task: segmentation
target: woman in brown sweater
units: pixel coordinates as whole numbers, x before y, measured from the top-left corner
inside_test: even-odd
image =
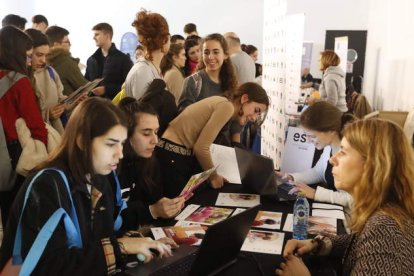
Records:
[[[414,159],[412,149],[402,129],[392,122],[378,119],[362,120],[350,124],[345,127],[341,144],[341,150],[332,157],[333,173],[336,187],[346,191],[353,196],[354,202],[352,207],[351,226],[352,234],[329,237],[319,236],[312,240],[290,240],[285,247],[284,254],[286,260],[276,271],[276,275],[311,275],[299,256],[310,252],[321,255],[331,255],[342,259],[342,275],[414,275]]]
[[[269,104],[269,99],[264,89],[259,85],[255,83],[245,83],[236,90],[235,93],[227,92],[225,96],[212,96],[188,106],[182,113],[171,122],[157,145],[156,152],[160,163],[164,181],[164,188],[168,197],[174,197],[178,195],[192,174],[213,168],[214,167],[209,149],[219,132],[227,122],[233,118],[238,121],[240,125],[244,125],[248,121],[255,121],[261,114],[266,112]],[[219,188],[223,186],[225,180],[220,174],[214,173],[210,178],[210,183],[213,188]]]

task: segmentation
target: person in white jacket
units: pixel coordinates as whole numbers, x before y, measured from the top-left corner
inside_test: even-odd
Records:
[[[301,125],[304,129],[309,140],[314,144],[317,149],[324,150],[318,162],[314,167],[303,172],[288,174],[287,179],[293,183],[294,187],[289,193],[294,193],[300,191],[305,192],[307,198],[317,201],[341,205],[345,207],[345,213],[349,209],[352,199],[348,193],[336,189],[332,174],[332,166],[329,162],[329,158],[340,150],[340,142],[342,137],[341,132],[345,124],[355,119],[355,116],[348,114],[343,114],[338,108],[327,102],[323,101],[315,103],[303,112],[300,118]],[[316,189],[309,186],[309,184],[318,184]],[[319,186],[321,182],[325,187]],[[284,173],[278,173],[280,177]]]

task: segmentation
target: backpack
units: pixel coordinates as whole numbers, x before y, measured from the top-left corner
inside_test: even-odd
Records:
[[[5,134],[1,117],[0,118],[0,192],[5,191],[11,190],[14,184],[16,176],[16,171],[13,169],[10,156],[7,145]],[[0,80],[0,100],[4,96],[13,85],[19,80],[25,76],[17,72],[11,71],[5,76]]]
[[[63,219],[65,229],[67,238],[67,244],[69,248],[75,247],[79,248],[83,247],[78,219],[75,207],[73,201],[69,184],[66,176],[63,171],[55,168],[49,168],[39,171],[32,179],[25,193],[24,200],[18,223],[14,242],[12,258],[8,262],[1,272],[5,275],[16,274],[23,276],[27,276],[31,275],[43,253],[49,240],[62,219]],[[46,171],[50,171],[50,170],[58,172],[64,182],[68,197],[71,204],[71,209],[69,213],[64,209],[62,208],[57,209],[46,222],[40,230],[25,259],[21,257],[22,239],[21,222],[25,207],[33,185],[35,180]],[[116,205],[119,211],[116,219],[114,223],[114,230],[118,231],[122,224],[121,211],[126,208],[126,203],[121,197],[120,183],[114,171],[113,174],[116,181]]]

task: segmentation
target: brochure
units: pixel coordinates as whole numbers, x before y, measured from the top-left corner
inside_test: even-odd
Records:
[[[191,194],[192,193],[206,180],[209,178],[212,173],[216,171],[217,167],[215,167],[198,174],[192,175],[180,194],[180,196],[184,196],[186,200],[188,199]]]
[[[74,103],[78,98],[84,94],[89,92],[97,86],[103,79],[104,78],[99,78],[87,83],[84,85],[80,87],[69,95],[69,96],[60,102],[61,103],[67,104],[70,105]]]
[[[151,228],[151,231],[155,239],[159,239],[164,237],[168,237],[174,240],[178,245],[182,244],[193,245],[195,246],[200,244],[204,236],[208,226],[204,226],[197,224],[192,224],[185,226],[177,226],[159,227]]]
[[[250,230],[245,240],[241,249],[243,251],[271,254],[281,254],[283,245],[284,237],[284,233],[274,232],[261,231],[257,230]]]
[[[272,229],[276,230],[281,228],[281,225],[282,213],[278,212],[263,211],[259,211],[254,221],[252,226],[255,227],[259,228]]]
[[[192,222],[201,224],[210,225],[214,224],[227,218],[233,213],[234,209],[208,206],[201,207],[198,205],[190,204],[174,219],[179,220],[183,220],[188,222]]]
[[[219,193],[215,206],[225,206],[246,207],[252,207],[257,205],[260,204],[260,195],[254,194],[229,193]]]
[[[233,184],[241,184],[240,174],[236,156],[235,149],[232,147],[228,147],[216,144],[212,144],[210,148],[210,152],[212,157],[213,163],[217,166],[219,166],[217,170],[218,174],[222,175],[226,179]]]
[[[335,218],[323,217],[314,216],[310,216],[309,218],[308,225],[308,234],[312,234],[314,235],[327,233],[326,234],[336,235],[337,233],[337,219]],[[290,232],[294,231],[293,230],[293,214],[288,214],[284,225],[283,231]]]

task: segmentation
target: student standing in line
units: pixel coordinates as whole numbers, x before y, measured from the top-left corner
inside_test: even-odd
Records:
[[[145,55],[143,58],[139,58],[127,75],[125,83],[125,92],[126,96],[133,97],[138,100],[143,96],[154,79],[163,79],[160,67],[161,60],[168,51],[170,47],[170,37],[168,24],[165,18],[159,14],[143,10],[137,13],[135,21],[131,24],[136,28],[138,35],[140,45],[144,46]]]
[[[0,87],[5,93],[0,99],[0,116],[2,123],[8,150],[11,160],[12,169],[15,169],[22,151],[18,138],[15,123],[18,118],[24,119],[33,139],[41,140],[47,146],[47,131],[40,112],[32,85],[28,76],[28,66],[30,66],[33,52],[32,41],[29,36],[22,31],[13,26],[5,26],[0,31]],[[0,191],[0,205],[3,227],[6,227],[10,207],[21,185],[24,180],[24,176],[18,175],[11,191]]]
[[[171,199],[163,196],[163,191],[161,179],[162,175],[158,162],[153,153],[158,141],[158,132],[159,126],[157,114],[150,104],[136,101],[136,99],[130,97],[126,97],[120,101],[119,105],[120,109],[124,111],[127,116],[128,126],[128,137],[124,147],[124,159],[121,160],[119,175],[123,193],[123,197],[127,199],[127,209],[123,211],[124,223],[123,227],[127,230],[136,230],[141,225],[153,223],[156,218],[170,218],[179,213],[184,206],[184,198],[180,197]]]
[[[161,71],[164,77],[164,80],[170,93],[174,95],[176,103],[177,105],[181,95],[184,79],[183,66],[184,68],[186,60],[185,51],[183,45],[179,44],[171,44],[169,52],[164,57],[161,62]]]
[[[34,83],[36,94],[42,115],[44,121],[48,123],[61,134],[63,134],[64,128],[60,118],[65,110],[65,106],[66,105],[59,103],[68,96],[63,95],[63,85],[57,72],[50,66],[46,63],[46,57],[50,51],[49,42],[47,36],[38,30],[32,29],[28,29],[25,31],[31,38],[34,45],[31,64],[31,68],[33,72],[34,79]]]
[[[91,57],[88,58],[86,67],[85,78],[91,81],[99,78],[103,78],[99,86],[93,89],[92,92],[96,95],[108,98],[112,100],[117,93],[121,90],[121,87],[125,80],[127,75],[133,64],[130,58],[125,54],[117,49],[114,43],[112,43],[113,29],[111,25],[107,23],[100,23],[91,28],[94,33],[93,38],[98,48]]]
[[[240,125],[244,125],[249,121],[255,121],[261,114],[267,110],[269,103],[269,99],[264,89],[259,85],[255,83],[245,83],[234,92],[227,91],[224,96],[212,96],[191,105],[186,108],[177,118],[172,121],[157,145],[156,151],[164,178],[164,188],[168,196],[173,197],[177,196],[189,179],[191,175],[214,167],[209,149],[215,139],[224,125],[232,119],[236,120]],[[211,186],[218,189],[224,185],[225,179],[217,173],[213,173],[210,177]]]
[[[188,106],[198,101],[211,96],[220,95],[226,91],[235,91],[237,84],[237,79],[235,75],[233,66],[229,57],[228,46],[224,37],[220,34],[215,33],[207,36],[203,39],[201,45],[202,61],[199,65],[199,71],[184,80],[183,91],[180,98],[178,109],[181,111]]]
[[[184,44],[186,60],[184,68],[184,72],[186,77],[190,76],[195,73],[197,72],[197,68],[201,58],[200,51],[200,44],[198,39],[195,39],[189,38],[185,40]]]
[[[341,148],[330,160],[333,166],[333,174],[337,188],[344,190],[351,194],[354,200],[352,207],[351,234],[325,237],[318,235],[315,239],[301,240],[289,240],[285,247],[283,255],[285,260],[276,271],[276,275],[311,275],[301,258],[304,254],[311,253],[318,255],[329,255],[342,261],[342,275],[414,275],[414,166],[413,150],[401,127],[389,121],[377,119],[355,121],[344,128]]]
[[[163,242],[176,246],[172,240],[154,241],[149,238],[137,238],[118,236],[116,230],[118,214],[121,210],[122,202],[115,192],[116,175],[113,173],[123,155],[123,144],[127,138],[127,129],[124,113],[109,101],[95,97],[83,101],[73,112],[67,125],[61,144],[46,161],[35,169],[44,171],[39,172],[28,195],[27,202],[20,221],[21,231],[22,256],[24,260],[43,226],[57,209],[62,208],[72,217],[70,196],[72,200],[79,227],[77,231],[81,240],[81,246],[68,246],[66,223],[61,219],[46,246],[34,270],[32,275],[112,275],[123,268],[124,254],[144,254],[146,263],[154,257],[150,249],[156,249],[161,257],[171,255],[170,249],[165,246]],[[34,175],[27,179],[15,200],[0,253],[0,271],[10,268],[13,251],[13,245],[26,191]],[[63,178],[60,173],[50,168],[59,169],[66,176],[70,192],[66,188]]]
[[[343,114],[338,108],[327,102],[316,102],[308,108],[301,114],[300,121],[301,126],[305,130],[307,137],[315,146],[319,150],[324,150],[316,165],[312,168],[302,172],[294,173],[287,175],[288,180],[294,181],[294,188],[289,193],[301,191],[305,193],[307,198],[317,201],[343,205],[347,213],[349,213],[349,209],[352,202],[351,196],[346,192],[340,190],[335,186],[332,171],[332,164],[328,162],[330,157],[340,151],[340,144],[342,136],[341,132],[345,125],[355,118],[349,114]],[[327,187],[317,186],[315,190],[307,184],[319,184],[323,183]],[[284,173],[278,173],[280,177]]]

